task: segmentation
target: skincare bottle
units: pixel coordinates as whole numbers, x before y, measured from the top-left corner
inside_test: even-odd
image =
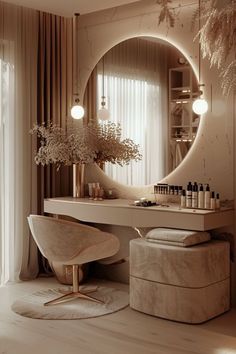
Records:
[[[209,184],[207,184],[204,197],[204,208],[206,209],[210,209],[210,189]]]
[[[198,186],[196,182],[194,182],[194,184],[192,188],[192,208],[197,208],[198,206]]]
[[[204,192],[203,185],[201,184],[199,189],[198,196],[198,208],[199,208],[203,209],[204,207]]]
[[[192,206],[192,185],[190,181],[187,186],[186,199],[186,206],[187,208],[191,208]]]
[[[182,186],[178,186],[178,195],[180,195],[181,197],[183,188]]]
[[[181,207],[184,208],[186,207],[186,191],[184,190],[182,190],[181,201]]]
[[[218,211],[220,208],[220,202],[219,193],[217,193],[216,196],[215,205],[215,207]]]
[[[211,192],[210,205],[210,209],[214,210],[216,206],[215,199],[215,193],[213,192]]]

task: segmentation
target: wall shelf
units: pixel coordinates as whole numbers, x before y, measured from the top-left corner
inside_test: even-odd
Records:
[[[198,116],[192,111],[192,104],[194,100],[197,95],[197,83],[193,73],[192,69],[189,65],[169,69],[169,123],[170,139],[183,138],[192,140],[194,139],[193,132],[193,124],[196,131],[197,125],[193,123]]]

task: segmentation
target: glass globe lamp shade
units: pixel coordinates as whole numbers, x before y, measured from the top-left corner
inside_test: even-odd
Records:
[[[76,119],[80,119],[83,118],[85,112],[83,107],[80,105],[77,104],[75,105],[71,108],[71,114],[72,118]]]
[[[201,115],[207,112],[208,108],[208,104],[206,100],[202,98],[199,98],[194,101],[192,106],[193,112],[199,115]]]
[[[97,114],[97,118],[100,120],[104,121],[109,120],[110,116],[110,114],[107,108],[103,107],[102,107],[98,110]]]

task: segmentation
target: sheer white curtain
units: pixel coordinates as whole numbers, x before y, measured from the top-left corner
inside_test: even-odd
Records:
[[[0,177],[1,215],[1,282],[10,278],[10,274],[12,271],[11,252],[12,246],[12,240],[13,228],[12,217],[14,220],[14,210],[11,210],[11,202],[14,195],[13,181],[13,177],[15,173],[14,168],[13,147],[11,144],[11,131],[14,131],[14,127],[10,118],[10,117],[14,115],[14,106],[13,102],[14,96],[14,67],[10,63],[0,59],[0,130],[1,142],[0,155],[1,153],[0,163],[1,179]],[[6,53],[7,49],[9,52],[13,51],[12,43],[11,42],[8,49],[5,42],[4,44]]]
[[[20,278],[28,278],[36,276],[38,271],[37,254],[37,249],[30,236],[26,218],[28,214],[36,209],[36,195],[32,192],[37,190],[36,185],[36,168],[32,162],[32,153],[34,149],[29,131],[36,119],[37,77],[37,54],[38,16],[36,11],[23,8],[0,2],[0,122],[0,211],[0,274],[1,284],[11,281],[16,281]]]
[[[110,120],[121,124],[123,137],[128,137],[134,140],[140,147],[141,152],[143,156],[142,160],[138,162],[132,162],[127,166],[122,167],[110,164],[106,164],[105,170],[108,175],[121,183],[132,185],[141,185],[155,183],[161,179],[164,175],[165,169],[165,153],[167,138],[167,88],[166,49],[165,45],[159,43],[155,43],[142,39],[133,39],[124,42],[113,48],[105,55],[104,60],[105,73],[104,78],[104,88],[108,106],[110,113]],[[102,62],[98,67],[98,106],[100,102],[102,94]]]

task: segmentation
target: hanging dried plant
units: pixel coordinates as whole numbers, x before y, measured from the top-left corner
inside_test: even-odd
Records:
[[[159,26],[162,22],[166,21],[167,23],[170,27],[174,27],[175,23],[175,18],[174,9],[171,9],[168,5],[172,3],[172,0],[156,0],[157,4],[161,5],[162,8],[160,13],[159,15],[159,19],[158,24]]]
[[[201,27],[196,37],[199,38],[200,46],[203,59],[204,58],[209,58],[211,66],[216,66],[221,72],[220,77],[221,75],[222,80],[221,84],[224,95],[228,96],[231,92],[236,91],[235,66],[235,61],[231,59],[236,57],[236,0],[229,0],[223,3],[221,0],[205,0],[200,2],[199,6],[193,13],[191,25],[192,31],[195,26],[196,22],[200,20],[201,24]],[[165,21],[170,27],[174,27],[176,18],[174,8],[169,5],[173,4],[173,0],[157,0],[157,2],[162,8],[159,17],[159,24]]]
[[[195,27],[196,29],[196,24],[198,23],[201,16],[201,14],[205,14],[209,9],[209,7],[211,7],[212,0],[207,0],[203,1],[200,1],[200,2],[199,6],[195,9],[192,16],[191,25],[191,31],[194,31]],[[198,34],[199,36],[199,33]]]
[[[236,59],[223,69],[220,76],[222,77],[222,81],[221,85],[223,90],[223,94],[226,96],[227,96],[236,89]]]
[[[199,32],[199,39],[203,58],[207,57],[210,61],[211,66],[217,66],[217,68],[221,70],[222,83],[221,84],[224,94],[229,95],[232,91],[236,89],[235,72],[235,61],[229,60],[232,54],[235,58],[236,52],[236,4],[235,0],[232,0],[221,9],[216,7],[218,1],[211,1],[210,6],[202,17],[204,23]]]
[[[203,57],[209,57],[211,65],[215,65],[220,69],[224,63],[229,55],[235,44],[236,28],[236,4],[234,0],[220,10],[211,6],[208,11],[204,14],[203,18],[205,21],[200,31],[200,41]]]

